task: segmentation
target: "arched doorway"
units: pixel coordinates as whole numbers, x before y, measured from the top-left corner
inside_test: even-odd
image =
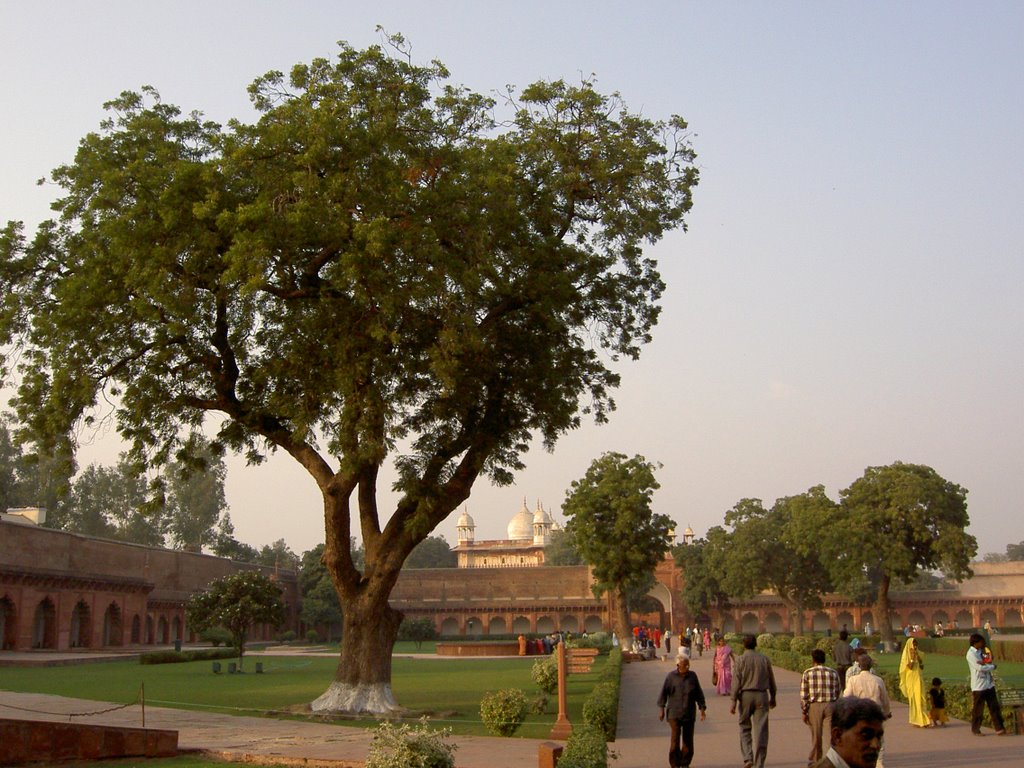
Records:
[[[169,629],[166,617],[160,616],[157,623],[157,642],[161,644],[165,644],[169,643]]]
[[[8,650],[13,649],[16,641],[17,633],[16,615],[14,603],[6,594],[0,601],[0,650]]]
[[[132,619],[131,627],[130,642],[136,645],[141,644],[141,620],[138,614],[135,614]]]
[[[89,647],[91,635],[91,613],[88,605],[83,601],[79,601],[73,608],[71,616],[69,639],[69,643],[71,648],[84,647]]]
[[[153,619],[151,615],[147,615],[145,621],[145,643],[150,645],[155,644],[156,640],[154,625]]]
[[[530,633],[530,628],[531,626],[529,618],[525,616],[518,616],[513,620],[512,627],[512,631],[514,635],[525,634],[523,635]]]
[[[584,631],[588,633],[595,633],[603,630],[603,623],[601,617],[596,615],[587,615],[584,620]]]
[[[555,624],[551,616],[542,616],[537,618],[537,632],[541,634],[553,634],[556,630]]]
[[[103,634],[103,646],[118,646],[122,645],[123,637],[123,632],[120,607],[115,603],[111,603],[107,608],[104,615]]]
[[[759,621],[757,615],[749,612],[743,615],[741,619],[741,632],[748,634],[757,634],[759,631]]]
[[[579,631],[579,625],[576,616],[566,614],[566,615],[561,616],[560,625],[560,630],[563,632],[577,634]]]
[[[782,617],[777,612],[771,611],[765,617],[765,631],[773,634],[777,634],[784,631],[784,627]]]
[[[665,585],[660,582],[656,582],[647,593],[647,596],[657,601],[660,605],[661,610],[659,618],[655,621],[649,621],[650,624],[662,628],[674,628],[674,609],[671,591]]]
[[[504,617],[492,617],[489,622],[487,633],[489,635],[503,635],[507,634],[507,626]]]
[[[57,642],[56,611],[53,603],[49,598],[45,598],[36,606],[33,622],[33,636],[32,647],[40,649],[56,649]]]

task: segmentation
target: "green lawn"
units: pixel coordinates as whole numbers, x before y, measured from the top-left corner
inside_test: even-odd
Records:
[[[930,653],[925,655],[924,675],[927,686],[933,677],[939,677],[946,684],[969,684],[968,668],[964,657]],[[997,662],[998,667],[996,673],[1007,687],[1024,688],[1024,663],[1016,662]],[[898,674],[900,659],[900,653],[883,653],[871,652],[871,656],[879,669]]]
[[[187,709],[200,709],[243,715],[289,716],[288,709],[307,703],[321,694],[332,681],[337,661],[334,657],[260,655],[245,658],[246,674],[213,674],[211,661],[156,665],[142,665],[127,661],[71,666],[35,668],[4,668],[0,674],[0,687],[12,691],[35,692],[122,703],[134,702],[143,688],[147,705]],[[441,723],[459,734],[487,735],[479,717],[479,702],[484,692],[513,687],[523,689],[531,702],[541,694],[530,676],[535,657],[501,659],[393,659],[393,691],[400,704],[411,709],[443,716]],[[582,705],[608,659],[599,656],[591,673],[570,676],[567,694],[570,721],[579,722],[582,718]],[[516,736],[547,739],[557,713],[557,698],[551,696],[546,715],[530,714]],[[254,674],[255,661],[262,661],[264,674]],[[349,724],[373,725],[375,721],[345,721]],[[221,661],[222,669],[227,669],[227,661]]]

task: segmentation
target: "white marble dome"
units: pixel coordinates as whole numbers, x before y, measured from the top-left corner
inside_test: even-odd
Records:
[[[511,540],[533,539],[533,514],[528,510],[525,500],[522,509],[512,518],[507,527],[507,538]]]
[[[457,527],[475,527],[475,524],[472,518],[467,511],[463,511],[456,523]]]

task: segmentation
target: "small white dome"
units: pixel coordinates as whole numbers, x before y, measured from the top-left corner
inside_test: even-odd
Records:
[[[457,523],[457,527],[475,527],[475,524],[472,518],[467,511],[463,511],[463,512],[458,519]]]

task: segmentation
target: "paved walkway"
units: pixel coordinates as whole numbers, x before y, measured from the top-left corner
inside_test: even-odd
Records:
[[[361,766],[372,734],[366,729],[146,707],[146,727],[178,729],[181,749],[200,749],[261,762],[279,762],[309,766]],[[886,768],[930,768],[937,765],[957,767],[1022,765],[1024,737],[972,737],[968,725],[955,720],[944,729],[915,729],[907,723],[907,706],[896,704],[887,728]],[[618,738],[611,746],[619,758],[610,763],[614,768],[656,768],[667,764],[668,726],[657,719],[656,698],[665,675],[671,668],[671,662],[651,661],[623,666]],[[694,766],[698,768],[740,768],[737,719],[729,713],[729,699],[715,695],[711,686],[711,656],[693,659],[692,667],[709,693],[708,720],[696,725]],[[772,712],[768,765],[797,768],[806,766],[811,736],[801,720],[798,697],[799,674],[778,669],[778,707]],[[540,740],[457,736],[456,765],[460,768],[519,768],[536,765]],[[72,712],[90,712],[99,709],[94,701],[0,691],[0,717],[47,719],[62,718]],[[141,709],[135,707],[74,720],[78,722],[141,726]]]

